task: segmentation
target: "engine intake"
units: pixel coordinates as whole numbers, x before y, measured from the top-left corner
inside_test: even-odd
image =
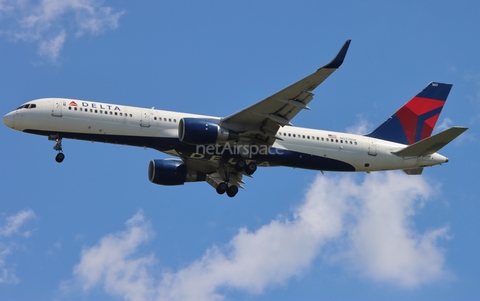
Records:
[[[216,121],[206,119],[192,118],[182,118],[179,123],[178,134],[180,141],[185,143],[198,145],[205,144],[214,144],[218,143],[221,144],[226,142],[235,140],[238,138],[238,134],[234,132],[224,128],[220,127]]]
[[[151,160],[149,164],[148,171],[148,177],[151,182],[156,184],[169,186],[174,185],[182,185],[186,182],[206,181],[206,175],[198,172],[188,172],[186,164],[182,162],[173,160]]]

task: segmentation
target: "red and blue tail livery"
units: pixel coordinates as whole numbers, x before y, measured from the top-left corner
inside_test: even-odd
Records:
[[[431,134],[439,117],[452,86],[451,84],[432,82],[414,97],[376,129],[371,133],[365,136],[410,145],[429,137]]]

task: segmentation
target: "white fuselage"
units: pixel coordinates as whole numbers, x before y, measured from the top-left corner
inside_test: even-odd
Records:
[[[70,138],[148,147],[154,148],[172,155],[177,155],[181,144],[178,140],[178,123],[183,118],[206,118],[214,120],[221,120],[217,117],[159,110],[60,98],[45,98],[32,101],[6,115],[3,119],[4,123],[15,130],[44,135],[60,134],[66,138]],[[259,166],[281,165],[322,170],[337,170],[315,165],[310,167],[304,157],[326,158],[351,165],[355,171],[406,170],[441,164],[449,160],[438,153],[424,156],[400,157],[391,153],[406,147],[405,145],[359,135],[289,126],[283,126],[277,133],[277,139],[271,148],[274,152],[275,163],[270,162],[268,156],[257,160]],[[298,156],[298,161],[294,160],[282,165],[282,151],[287,151]],[[194,159],[219,160],[218,156],[208,156],[201,154],[192,153],[188,155]],[[180,143],[172,148],[171,143]]]

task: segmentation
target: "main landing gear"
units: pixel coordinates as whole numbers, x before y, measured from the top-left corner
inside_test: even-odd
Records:
[[[49,140],[54,140],[55,142],[55,146],[52,148],[56,151],[58,151],[58,153],[55,158],[56,162],[60,163],[64,161],[65,156],[63,152],[62,145],[62,138],[61,138],[57,135],[53,135],[55,136],[49,136]]]
[[[238,192],[238,187],[235,185],[227,186],[229,185],[225,182],[221,182],[217,187],[216,190],[218,194],[223,194],[226,192],[229,197],[234,197]]]
[[[252,175],[257,169],[257,165],[253,162],[251,162],[247,164],[245,160],[244,161],[243,159],[236,162],[234,167],[237,172],[241,172],[243,171],[248,175]]]
[[[233,197],[237,194],[239,189],[238,186],[233,184],[229,185],[230,182],[237,183],[243,182],[241,180],[242,172],[247,175],[251,175],[257,170],[257,165],[253,162],[247,163],[245,159],[241,159],[234,164],[226,163],[221,164],[219,169],[219,173],[222,179],[222,182],[217,182],[216,190],[218,194],[224,194],[226,193],[229,197]],[[209,183],[215,188],[214,183]]]

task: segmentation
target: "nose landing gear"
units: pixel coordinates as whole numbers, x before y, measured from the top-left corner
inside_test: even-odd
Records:
[[[49,140],[54,140],[55,142],[55,146],[52,148],[56,151],[58,151],[58,153],[55,158],[56,162],[60,163],[64,161],[65,156],[63,152],[62,145],[62,138],[61,138],[57,135],[52,135],[54,136],[49,136]]]

